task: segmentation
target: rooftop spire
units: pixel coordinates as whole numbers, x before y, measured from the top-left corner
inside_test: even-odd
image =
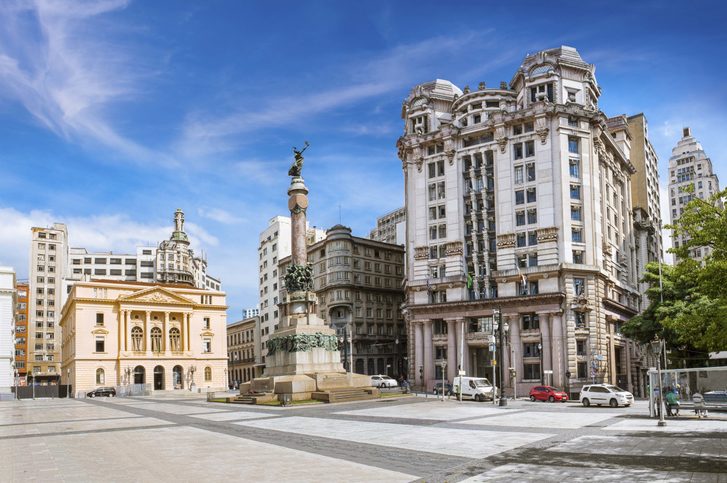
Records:
[[[176,241],[188,242],[189,240],[187,235],[184,231],[184,214],[182,209],[178,208],[175,212],[174,217],[174,221],[175,229],[172,235],[171,240]]]

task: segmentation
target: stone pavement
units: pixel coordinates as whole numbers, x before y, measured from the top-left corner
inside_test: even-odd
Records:
[[[632,408],[584,408],[576,404],[512,402],[504,409],[485,403],[417,398],[391,399],[334,405],[297,406],[286,408],[225,405],[180,393],[171,393],[142,398],[103,398],[84,400],[34,400],[0,402],[0,481],[216,481],[225,479],[269,481],[449,481],[670,481],[727,482],[727,415],[716,413],[706,421],[687,417],[671,420],[661,429],[647,415],[646,403],[638,402]]]

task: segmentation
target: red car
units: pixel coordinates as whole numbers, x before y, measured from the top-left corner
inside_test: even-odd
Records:
[[[548,386],[536,386],[530,389],[529,397],[531,401],[536,401],[536,400],[553,402],[558,401],[564,402],[568,400],[567,394],[563,391],[561,391],[554,387]]]

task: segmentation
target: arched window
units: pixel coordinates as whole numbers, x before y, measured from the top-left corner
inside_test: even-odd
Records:
[[[211,381],[212,379],[212,371],[211,367],[207,366],[209,367],[205,367],[204,371],[204,375],[205,381]]]
[[[152,352],[161,352],[162,332],[159,327],[153,327],[150,332],[151,338]]]
[[[101,385],[105,384],[105,374],[104,369],[100,368],[98,368],[96,372],[96,383],[97,385]]]
[[[174,327],[170,329],[169,334],[170,347],[173,352],[176,352],[180,351],[180,332],[178,328]]]
[[[140,327],[137,326],[132,328],[131,332],[132,344],[132,350],[137,351],[142,351],[143,331]]]

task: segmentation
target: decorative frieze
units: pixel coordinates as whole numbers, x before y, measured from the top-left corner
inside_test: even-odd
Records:
[[[461,256],[463,253],[463,243],[460,241],[451,242],[447,243],[445,251],[447,256]]]
[[[421,247],[415,247],[414,259],[417,260],[426,260],[428,257],[428,247],[424,246],[419,246]]]
[[[558,227],[549,227],[547,228],[542,228],[537,230],[537,237],[538,243],[551,242],[556,242],[558,237]]]
[[[502,234],[497,237],[497,249],[504,248],[514,248],[516,244],[516,238],[514,233],[507,234]]]

